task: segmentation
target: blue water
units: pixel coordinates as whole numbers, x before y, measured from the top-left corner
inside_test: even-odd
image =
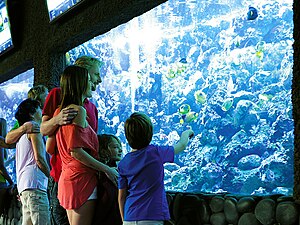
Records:
[[[182,131],[188,127],[192,127],[196,133],[186,150],[175,158],[175,162],[165,166],[165,186],[168,191],[199,192],[226,192],[242,194],[270,194],[275,193],[292,194],[293,184],[293,128],[291,94],[291,87],[293,60],[293,21],[292,0],[245,1],[239,0],[228,1],[171,0],[154,9],[106,33],[87,42],[68,52],[67,56],[71,64],[81,54],[95,55],[105,62],[102,72],[103,83],[98,87],[92,99],[99,111],[99,133],[114,133],[120,137],[123,143],[124,154],[130,150],[125,138],[123,126],[125,120],[134,111],[143,111],[151,117],[154,127],[153,143],[171,145],[177,142]],[[32,85],[33,71],[29,71],[21,83],[10,81],[0,85],[1,99],[0,116],[8,120],[8,130],[13,126],[16,106],[25,98],[28,90]],[[258,17],[253,20],[246,20],[249,5],[257,9]]]
[[[103,69],[103,82],[98,88],[93,99],[98,108],[100,117],[99,122],[100,133],[116,133],[124,144],[124,155],[129,149],[124,135],[123,124],[127,117],[134,111],[145,111],[152,119],[155,129],[153,143],[165,145],[174,144],[179,138],[180,133],[188,127],[192,127],[196,133],[185,152],[177,156],[174,163],[165,166],[165,188],[170,191],[199,192],[226,192],[244,194],[269,194],[273,193],[292,194],[293,182],[293,128],[291,94],[291,87],[293,60],[293,21],[292,0],[280,1],[271,0],[267,1],[199,1],[170,0],[154,9],[122,25],[71,50],[67,55],[72,63],[78,55],[87,54],[96,55],[106,63]],[[253,20],[247,20],[248,6],[256,8],[259,16]]]
[[[30,70],[24,72],[15,77],[14,78],[0,84],[0,118],[4,118],[7,122],[7,127],[8,131],[13,127],[16,120],[15,121],[14,115],[17,107],[19,103],[20,103],[27,98],[27,93],[29,90],[33,85],[34,73],[34,69],[30,69]]]

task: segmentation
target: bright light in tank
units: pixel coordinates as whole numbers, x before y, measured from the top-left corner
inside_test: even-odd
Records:
[[[135,18],[130,22],[130,26],[129,27],[125,32],[125,36],[128,42],[133,44],[140,45],[147,51],[152,51],[157,48],[157,47],[161,42],[163,38],[163,29],[159,26],[157,26],[157,24],[153,17],[152,18],[150,14],[148,19],[143,21],[143,25],[139,23],[139,18]]]

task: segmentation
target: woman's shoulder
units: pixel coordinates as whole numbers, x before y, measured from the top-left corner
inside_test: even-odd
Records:
[[[83,106],[75,105],[71,104],[73,105],[70,105],[66,108],[73,108],[78,111],[77,115],[74,119],[73,123],[80,126],[84,128],[87,126],[86,115],[86,111],[84,107]]]
[[[71,104],[65,108],[73,108],[81,112],[86,112],[85,108],[83,106],[72,104]]]

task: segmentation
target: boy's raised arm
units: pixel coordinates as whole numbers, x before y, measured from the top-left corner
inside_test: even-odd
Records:
[[[189,129],[189,130],[184,131],[181,135],[180,139],[178,143],[174,145],[174,150],[175,154],[177,154],[184,150],[186,147],[189,141],[189,140],[194,134],[193,130]]]

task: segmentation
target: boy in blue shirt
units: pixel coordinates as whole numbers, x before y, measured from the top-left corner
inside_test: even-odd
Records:
[[[132,149],[120,162],[118,166],[119,176],[119,180],[118,184],[119,192],[118,199],[121,216],[123,221],[123,225],[139,224],[150,225],[162,225],[164,221],[170,219],[169,211],[164,186],[164,169],[163,164],[167,162],[173,162],[174,158],[174,154],[178,154],[186,148],[190,138],[195,134],[192,130],[187,130],[183,132],[178,143],[173,146],[164,146],[150,145],[153,134],[153,126],[149,117],[145,114],[136,112],[131,115],[126,121],[124,126],[125,130],[125,135],[129,145]]]

